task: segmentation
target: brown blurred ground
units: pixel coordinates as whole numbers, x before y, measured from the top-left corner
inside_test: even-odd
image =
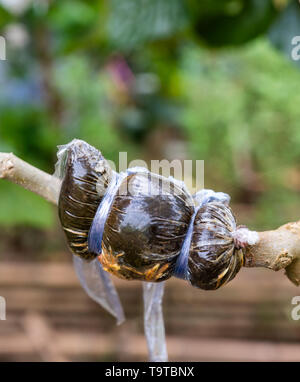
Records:
[[[6,298],[7,306],[7,321],[0,321],[0,361],[84,361],[88,360],[103,361],[143,361],[147,359],[146,345],[143,333],[141,285],[137,282],[130,282],[114,279],[126,312],[127,321],[117,328],[113,318],[85,295],[77,280],[71,263],[3,262],[0,268],[0,294]],[[193,288],[181,280],[172,279],[167,281],[164,308],[169,356],[171,361],[300,361],[300,321],[291,320],[292,297],[300,294],[299,289],[292,285],[280,271],[276,273],[265,269],[243,269],[234,281],[217,291],[207,292]]]

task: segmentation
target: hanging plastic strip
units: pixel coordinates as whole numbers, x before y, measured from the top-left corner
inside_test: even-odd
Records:
[[[149,355],[149,361],[156,362],[168,362],[168,357],[165,337],[164,318],[163,320],[162,301],[164,292],[165,282],[153,283],[143,282],[144,315],[144,330],[147,342],[148,349]]]
[[[99,262],[97,258],[89,262],[88,262],[73,254],[73,261],[77,276],[83,288],[90,298],[99,304],[116,318],[118,326],[125,321],[123,309],[117,292],[110,277],[109,273],[103,270],[101,263]]]

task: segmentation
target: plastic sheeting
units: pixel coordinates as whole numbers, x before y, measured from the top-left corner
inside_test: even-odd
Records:
[[[166,345],[164,324],[162,308],[162,302],[164,291],[165,282],[155,283],[148,283],[144,282],[143,285],[144,311],[144,330],[147,342],[148,349],[149,353],[149,362],[164,362],[168,361],[168,357]]]
[[[103,270],[102,266],[97,258],[89,262],[86,261],[77,256],[73,255],[73,261],[76,273],[83,288],[89,296],[92,299],[99,304],[116,318],[117,324],[121,324],[125,319],[123,309],[117,293],[109,274]]]

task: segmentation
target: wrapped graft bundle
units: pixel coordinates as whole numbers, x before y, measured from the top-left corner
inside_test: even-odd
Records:
[[[246,228],[236,227],[235,219],[228,203],[230,198],[226,194],[203,190],[192,197],[182,182],[156,175],[143,168],[133,168],[119,174],[111,170],[108,164],[99,151],[84,142],[76,140],[62,148],[60,155],[62,185],[59,202],[59,217],[71,250],[76,255],[86,260],[98,258],[104,270],[124,279],[151,282],[159,282],[175,276],[188,280],[193,286],[204,289],[216,289],[233,279],[243,264],[243,248],[253,236]]]

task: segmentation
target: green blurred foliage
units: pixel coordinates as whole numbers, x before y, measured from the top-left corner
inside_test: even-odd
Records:
[[[300,98],[299,88],[300,84],[299,71],[274,50],[266,40],[259,40],[238,51],[234,50],[227,50],[217,54],[192,46],[183,48],[177,80],[179,84],[178,93],[184,97],[185,105],[183,113],[183,124],[189,133],[189,141],[192,151],[197,156],[201,155],[210,159],[212,167],[219,167],[216,162],[223,160],[222,166],[226,176],[232,175],[231,156],[226,154],[248,147],[253,152],[259,171],[268,172],[290,163],[297,162],[300,156],[300,133],[299,126],[300,110],[299,106]],[[272,176],[270,181],[275,181]],[[230,183],[235,180],[231,178]]]
[[[129,160],[143,157],[149,137],[161,127],[170,126],[179,130],[188,149],[188,159],[205,159],[205,186],[229,192],[236,202],[257,206],[248,222],[259,227],[274,226],[297,217],[299,183],[288,174],[300,172],[298,164],[300,153],[299,106],[300,88],[299,62],[292,63],[283,55],[290,57],[292,36],[300,34],[300,7],[296,0],[124,0],[54,0],[50,2],[31,0],[23,11],[17,12],[0,4],[0,34],[7,37],[8,60],[0,63],[0,151],[10,151],[48,172],[54,171],[56,146],[67,142],[74,138],[81,138],[101,149],[106,157],[116,162],[120,151],[127,151]],[[47,228],[53,226],[55,219],[55,210],[40,198],[7,182],[0,182],[0,225],[28,224]]]
[[[146,42],[167,38],[173,36],[187,25],[187,17],[184,2],[180,0],[165,1],[161,0],[126,0],[121,2],[117,0],[111,0],[111,11],[108,20],[107,29],[110,40],[117,48],[127,51],[134,48],[141,47]]]
[[[182,53],[181,69],[177,80],[180,85],[178,92],[184,96],[185,104],[182,114],[182,125],[187,131],[191,156],[195,158],[203,158],[205,162],[205,184],[210,187],[221,187],[231,194],[236,201],[240,190],[241,181],[237,167],[242,166],[244,156],[252,158],[252,166],[260,176],[263,190],[258,196],[259,216],[255,222],[261,226],[283,224],[286,219],[297,219],[298,210],[292,212],[287,205],[297,202],[299,191],[291,189],[287,179],[287,171],[291,168],[299,166],[300,152],[300,131],[299,127],[300,113],[299,103],[300,99],[300,81],[299,70],[277,53],[267,40],[258,40],[238,51],[232,49],[216,54],[191,46],[184,49]],[[291,216],[283,214],[286,205]]]

